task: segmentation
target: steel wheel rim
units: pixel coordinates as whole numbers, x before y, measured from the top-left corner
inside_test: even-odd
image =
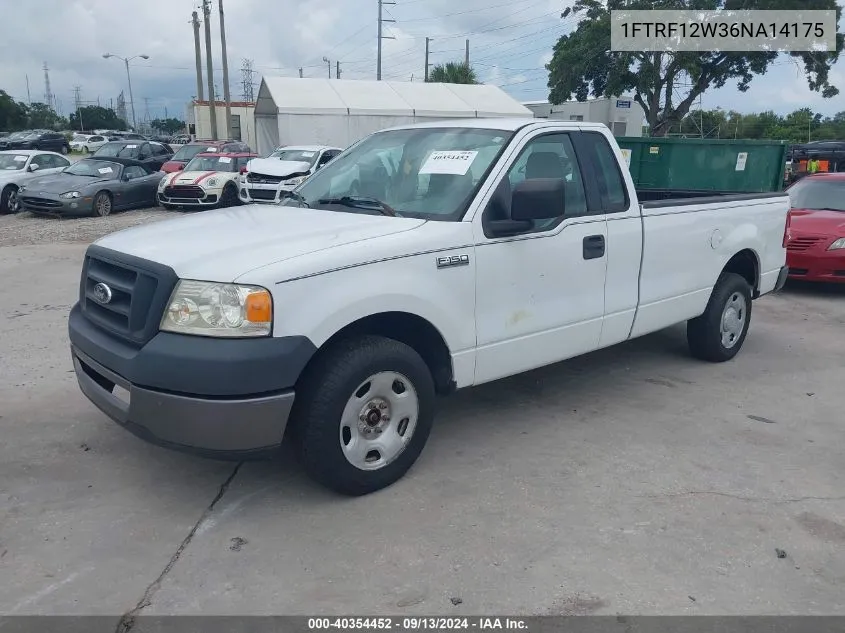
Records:
[[[740,292],[733,292],[729,298],[724,308],[721,320],[721,337],[722,345],[727,349],[733,348],[738,342],[743,332],[747,316],[747,303],[745,298]]]
[[[104,216],[109,215],[111,208],[111,202],[108,196],[100,196],[97,201],[97,210],[99,215]]]
[[[393,462],[403,453],[412,439],[419,417],[419,399],[416,389],[407,377],[397,372],[387,371],[373,374],[361,383],[350,396],[342,414],[339,430],[339,439],[342,452],[351,465],[361,470],[372,471],[381,469]]]

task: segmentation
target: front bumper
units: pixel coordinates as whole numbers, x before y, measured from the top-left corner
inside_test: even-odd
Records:
[[[789,266],[789,279],[812,281],[816,282],[845,283],[845,248],[840,250],[805,253],[789,252],[787,258],[787,262]]]
[[[19,194],[19,200],[23,210],[38,214],[61,215],[91,215],[93,211],[93,197],[87,196],[70,199],[64,199],[58,194],[28,192],[26,189]]]
[[[277,448],[281,444],[294,400],[294,384],[316,349],[305,337],[271,338],[240,340],[217,339],[160,332],[141,348],[125,343],[95,326],[84,317],[78,304],[72,309],[69,319],[69,332],[74,370],[81,390],[95,406],[117,423],[137,436],[154,444],[186,452],[225,459],[262,455]]]
[[[182,207],[211,207],[217,205],[220,199],[221,191],[205,191],[203,197],[199,198],[170,196],[166,195],[164,191],[159,190],[157,194],[158,203]]]
[[[246,204],[277,204],[282,198],[282,194],[293,190],[299,185],[282,183],[276,184],[266,184],[245,182],[241,181],[239,184],[239,199]]]

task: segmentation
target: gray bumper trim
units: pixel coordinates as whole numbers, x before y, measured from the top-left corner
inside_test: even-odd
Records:
[[[118,375],[104,367],[72,346],[73,365],[81,390],[104,413],[126,429],[145,440],[170,448],[212,456],[228,457],[274,449],[281,444],[294,399],[293,390],[277,394],[238,398],[214,399],[162,392],[133,385]],[[115,384],[129,392],[129,403],[125,402],[112,393]]]
[[[787,280],[789,272],[788,266],[783,266],[780,271],[775,287],[774,291],[776,292],[781,290],[784,286]]]

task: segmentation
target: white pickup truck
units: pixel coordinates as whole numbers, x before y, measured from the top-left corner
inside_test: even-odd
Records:
[[[73,362],[81,389],[98,408],[136,435],[164,446],[227,458],[263,455],[277,448],[286,434],[295,442],[307,472],[324,484],[350,496],[372,492],[400,479],[421,453],[433,424],[436,395],[524,372],[685,322],[692,355],[710,362],[728,361],[738,353],[749,329],[753,300],[784,284],[789,202],[785,194],[733,195],[640,202],[618,146],[604,125],[533,120],[481,120],[423,124],[377,132],[354,145],[292,192],[280,205],[251,205],[145,225],[109,235],[89,247],[84,261],[79,299],[68,319]]]

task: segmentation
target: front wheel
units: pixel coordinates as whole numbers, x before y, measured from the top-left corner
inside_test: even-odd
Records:
[[[66,145],[61,147],[61,152],[63,155],[67,155],[70,151],[70,147]]]
[[[12,214],[17,213],[20,209],[20,204],[18,196],[18,188],[14,185],[9,185],[3,189],[2,194],[0,194],[0,214],[4,213],[8,213]]]
[[[104,217],[109,216],[112,210],[112,197],[106,192],[100,192],[95,197],[93,203],[94,216]]]
[[[292,435],[298,446],[304,467],[315,480],[340,493],[353,496],[364,495],[386,487],[400,479],[410,468],[423,450],[432,426],[435,406],[435,391],[433,379],[427,365],[415,350],[401,342],[377,336],[362,336],[339,342],[321,354],[307,370],[297,394],[292,419]]]
[[[237,205],[239,202],[237,191],[233,186],[226,186],[223,191],[217,206],[220,208],[225,208]]]
[[[690,350],[694,357],[711,362],[725,362],[735,357],[743,345],[750,325],[752,306],[751,288],[743,277],[734,273],[723,273],[713,290],[705,312],[700,316],[689,321],[687,325],[687,337]]]

